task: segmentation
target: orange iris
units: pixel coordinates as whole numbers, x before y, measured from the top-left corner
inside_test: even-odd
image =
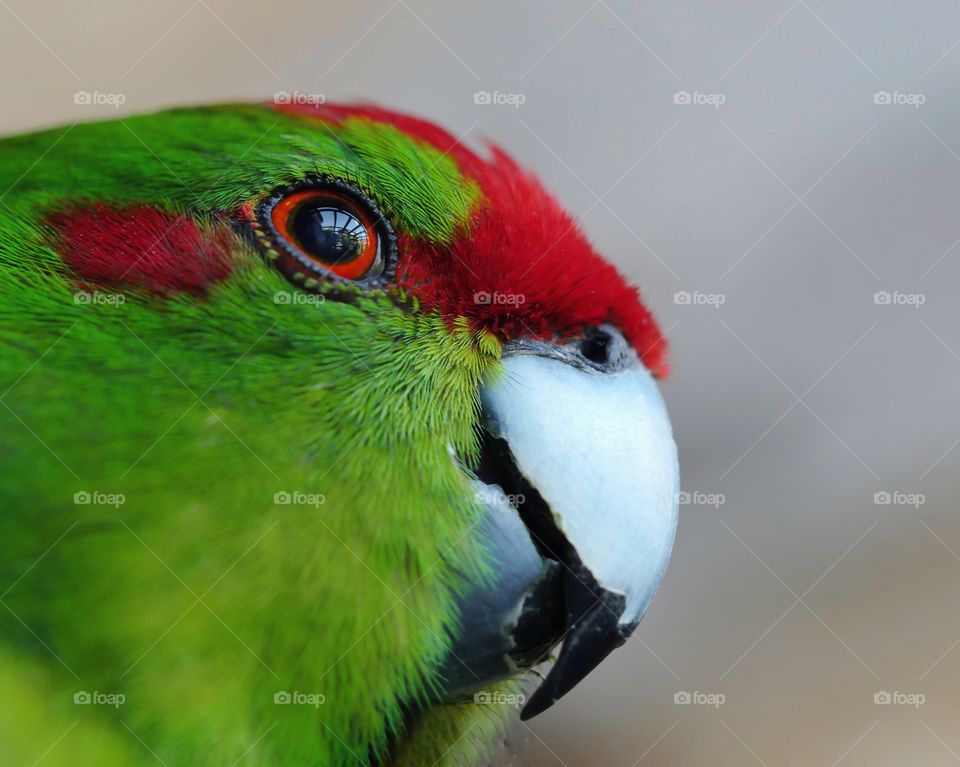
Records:
[[[344,279],[356,280],[364,277],[378,261],[380,246],[376,225],[368,213],[361,209],[347,196],[331,189],[307,189],[289,194],[275,205],[271,213],[272,222],[276,230],[297,251],[324,269]]]

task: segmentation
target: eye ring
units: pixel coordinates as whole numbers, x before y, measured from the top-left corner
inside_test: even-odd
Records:
[[[359,189],[341,179],[317,177],[304,179],[273,191],[256,206],[254,213],[254,232],[264,247],[267,256],[288,279],[307,288],[318,288],[324,283],[355,286],[361,289],[381,288],[392,282],[397,258],[397,237],[387,218],[373,201]]]

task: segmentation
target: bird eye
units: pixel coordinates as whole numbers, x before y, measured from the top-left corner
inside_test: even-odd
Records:
[[[341,180],[308,180],[275,192],[259,206],[256,217],[262,234],[266,234],[268,253],[289,278],[309,284],[311,280],[336,278],[353,282],[382,282],[395,257],[395,235],[387,220],[363,193]]]

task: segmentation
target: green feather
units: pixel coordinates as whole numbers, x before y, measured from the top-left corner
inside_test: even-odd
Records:
[[[117,304],[78,304],[42,217],[65,205],[89,202],[154,204],[188,213],[204,222],[308,173],[349,177],[385,207],[397,228],[441,243],[467,222],[479,193],[448,158],[390,127],[353,119],[336,128],[258,107],[230,106],[175,111],[6,139],[0,147],[0,266],[0,582],[4,644],[0,656],[0,692],[10,704],[0,718],[0,764],[30,764],[48,751],[43,764],[167,765],[350,765],[386,756],[392,742],[406,763],[468,763],[494,735],[498,717],[472,707],[438,707],[407,733],[404,711],[435,698],[435,669],[449,647],[456,595],[468,579],[484,578],[487,567],[470,531],[480,513],[450,451],[467,458],[475,454],[479,379],[498,366],[499,344],[492,336],[397,306],[383,293],[349,303],[276,303],[275,294],[294,289],[241,236],[234,237],[232,276],[202,300],[186,296],[163,299],[129,290]],[[122,705],[75,705],[72,696],[81,691],[125,696]],[[312,693],[315,705],[274,703],[276,692]],[[304,504],[283,504],[284,494],[303,493]],[[77,504],[77,493],[114,503]]]

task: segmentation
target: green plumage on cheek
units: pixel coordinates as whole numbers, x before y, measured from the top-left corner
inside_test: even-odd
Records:
[[[25,290],[22,273],[1,272],[0,389],[6,392],[0,415],[0,508],[18,510],[0,517],[0,564],[8,609],[0,615],[11,664],[43,665],[51,709],[81,718],[86,740],[119,720],[169,765],[222,765],[239,759],[257,765],[354,764],[387,750],[391,737],[402,730],[404,708],[431,699],[432,672],[448,648],[454,597],[467,577],[482,577],[485,566],[468,533],[478,514],[465,479],[450,455],[474,453],[478,380],[497,365],[499,344],[491,337],[396,307],[381,295],[346,304],[324,301],[277,303],[275,296],[293,290],[237,238],[234,275],[201,302],[187,296],[164,299],[129,293],[114,303],[76,304],[69,281],[38,274]],[[103,745],[80,744],[104,764],[152,763],[150,754],[135,746],[129,761],[110,761],[131,744],[105,737]],[[72,695],[79,690],[124,695],[123,705],[71,709]],[[29,763],[39,755],[12,739],[0,745],[4,763]],[[305,703],[277,704],[276,693],[306,693]],[[10,671],[0,664],[0,680],[16,687]]]

